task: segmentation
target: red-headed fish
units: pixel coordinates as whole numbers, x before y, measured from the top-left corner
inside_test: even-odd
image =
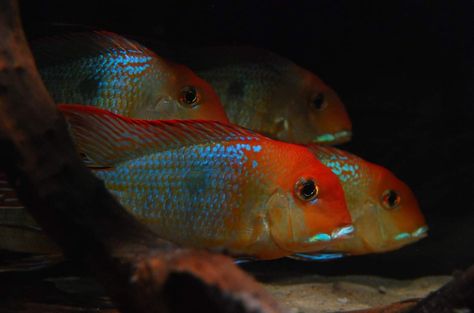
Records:
[[[136,42],[110,32],[74,33],[64,37],[43,39],[33,43],[32,48],[40,73],[49,92],[57,103],[78,103],[91,105],[126,116],[150,120],[157,119],[206,119],[227,122],[228,120],[218,96],[210,85],[185,66],[170,62],[160,57],[150,50]]]
[[[243,128],[210,121],[154,121],[134,120],[92,107],[73,105],[64,105],[59,107],[69,123],[71,132],[79,152],[84,154],[95,175],[103,180],[106,186],[130,212],[150,226],[160,237],[185,246],[227,251],[233,255],[269,259],[287,256],[295,253],[314,251],[325,247],[332,241],[345,237],[352,231],[351,220],[344,198],[344,193],[337,177],[326,167],[305,147],[273,140]]]
[[[298,143],[308,143],[315,142],[323,144],[334,144],[346,142],[351,138],[351,122],[343,104],[337,94],[316,75],[285,58],[268,51],[251,47],[213,47],[204,49],[191,49],[187,51],[183,51],[181,61],[189,66],[214,87],[220,98],[231,122],[254,130],[280,140]]]
[[[346,255],[355,255],[371,253],[379,253],[394,250],[424,238],[427,234],[428,227],[414,195],[408,186],[397,178],[394,174],[385,168],[362,159],[350,153],[335,148],[310,145],[308,147],[322,163],[329,167],[339,178],[343,187],[347,204],[353,220],[355,231],[353,236],[343,241],[332,243],[321,254],[321,250],[313,255],[307,254],[299,257],[305,259],[328,259]]]

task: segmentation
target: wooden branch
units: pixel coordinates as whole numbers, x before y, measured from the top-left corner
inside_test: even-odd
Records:
[[[473,265],[461,274],[456,275],[454,279],[436,291],[432,293],[418,303],[409,313],[450,313],[457,312],[461,313],[474,311],[474,265]]]
[[[351,311],[346,313],[457,313],[468,313],[474,311],[474,265],[462,273],[455,276],[453,280],[449,282],[439,289],[420,300],[409,300],[389,305],[389,306],[364,310]]]
[[[0,0],[0,165],[6,172],[19,197],[42,227],[59,245],[68,257],[85,261],[108,290],[123,312],[277,312],[281,310],[273,299],[252,279],[235,266],[230,258],[205,252],[178,248],[168,242],[161,240],[124,210],[108,192],[101,181],[83,166],[75,151],[64,121],[42,83],[25,39],[20,21],[17,3],[13,0]]]
[[[368,309],[359,310],[343,312],[346,313],[408,313],[409,310],[415,306],[418,301],[417,299],[410,299],[412,300],[407,300],[399,302],[394,303],[387,306],[380,307]]]

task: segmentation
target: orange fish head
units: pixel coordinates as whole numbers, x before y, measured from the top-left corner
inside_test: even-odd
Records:
[[[352,133],[352,124],[344,105],[336,93],[320,79],[312,73],[299,67],[297,72],[292,77],[296,77],[293,82],[294,86],[291,90],[293,103],[289,106],[288,112],[286,112],[284,117],[280,117],[274,122],[280,124],[278,138],[284,140],[304,144],[312,143],[327,144],[335,144],[347,142],[351,139]]]
[[[268,212],[269,230],[272,239],[278,247],[291,253],[314,251],[323,248],[333,241],[348,236],[352,231],[351,218],[347,208],[343,190],[337,177],[304,148],[300,147],[297,154],[291,156],[295,166],[288,167],[285,175],[278,183],[279,188],[271,195],[267,203]]]
[[[198,76],[188,68],[186,66],[174,64],[177,74],[177,80],[174,92],[179,104],[179,108],[183,115],[183,119],[190,119],[213,120],[228,123],[229,121],[219,97],[211,85],[207,82]]]
[[[314,133],[313,142],[321,144],[340,144],[349,141],[352,135],[352,124],[344,105],[336,93],[330,88],[326,86],[322,88],[316,88],[316,83],[313,89],[312,94],[309,98],[308,111],[308,117]]]
[[[351,209],[356,229],[353,246],[347,246],[348,252],[355,254],[375,253],[388,251],[397,249],[401,247],[419,240],[427,235],[428,228],[424,217],[421,211],[417,200],[410,188],[400,180],[390,171],[380,166],[370,163],[369,167],[368,175],[373,177],[368,179],[369,183],[367,187],[367,192],[366,199],[360,201],[358,207]]]

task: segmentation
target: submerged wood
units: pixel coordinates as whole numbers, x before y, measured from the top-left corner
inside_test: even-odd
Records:
[[[188,249],[181,249],[165,241],[161,240],[121,207],[96,177],[84,167],[75,151],[67,130],[66,124],[43,85],[26,42],[20,21],[17,2],[12,0],[0,0],[0,166],[7,174],[19,197],[42,227],[59,245],[67,256],[73,259],[85,261],[93,270],[123,312],[281,312],[279,306],[254,280],[239,269],[229,257]]]
[[[408,313],[410,309],[414,307],[418,301],[418,299],[413,299],[411,300],[407,300],[391,304],[387,306],[361,310],[352,311],[344,312],[347,313]]]
[[[469,313],[474,312],[474,265],[465,271],[454,276],[454,279],[439,289],[420,300],[407,300],[384,307],[365,310],[350,311],[346,313]]]
[[[456,275],[454,279],[438,290],[429,295],[419,302],[409,313],[467,313],[474,312],[474,264],[465,271]]]

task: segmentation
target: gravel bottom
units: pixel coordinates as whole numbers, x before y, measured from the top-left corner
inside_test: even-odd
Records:
[[[366,309],[388,305],[393,303],[422,297],[439,288],[450,280],[452,276],[434,276],[424,277],[412,280],[398,280],[372,276],[341,276],[337,277],[307,276],[294,280],[290,280],[265,284],[266,288],[278,301],[286,306],[293,313],[324,313]]]

